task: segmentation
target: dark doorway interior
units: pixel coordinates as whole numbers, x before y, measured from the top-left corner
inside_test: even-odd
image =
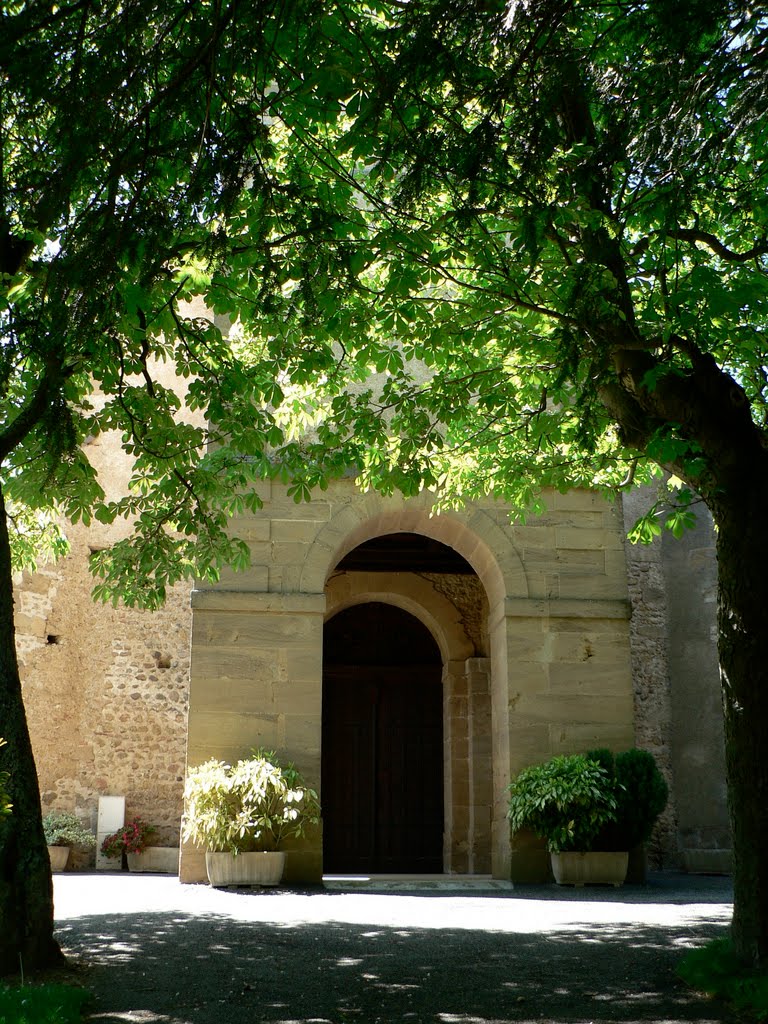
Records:
[[[368,603],[342,611],[325,625],[324,642],[322,791],[324,828],[324,871],[330,873],[435,873],[443,871],[443,778],[441,657],[432,635],[414,616],[384,603]]]

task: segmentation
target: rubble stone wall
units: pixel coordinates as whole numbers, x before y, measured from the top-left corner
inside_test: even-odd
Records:
[[[125,795],[127,819],[138,814],[159,828],[157,842],[177,846],[182,803],[189,683],[190,585],[179,585],[170,592],[165,608],[153,613],[95,604],[90,596],[93,581],[87,569],[88,547],[84,530],[73,529],[71,554],[58,564],[20,575],[16,582],[17,643],[25,704],[36,762],[44,812],[52,809],[71,810],[95,830],[98,801],[100,795]]]
[[[670,786],[670,802],[655,831],[649,853],[652,866],[710,872],[730,871],[731,864],[716,627],[717,576],[714,530],[706,509],[698,508],[696,526],[678,539],[667,533],[650,545],[625,544],[629,592],[633,611],[630,624],[636,744],[654,754]],[[656,496],[649,488],[624,496],[625,525],[628,531]]]

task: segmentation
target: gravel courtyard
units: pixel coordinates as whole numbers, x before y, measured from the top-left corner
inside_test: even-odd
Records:
[[[182,885],[173,877],[112,873],[55,875],[57,937],[94,997],[90,1019],[101,1024],[319,1024],[412,1022],[416,1024],[580,1024],[652,1022],[658,1024],[737,1022],[726,1007],[689,991],[675,976],[675,965],[686,949],[726,933],[732,908],[729,880],[660,874],[644,887],[565,889],[554,886],[453,890],[430,886],[388,891],[307,889],[260,892],[214,890],[206,886]]]

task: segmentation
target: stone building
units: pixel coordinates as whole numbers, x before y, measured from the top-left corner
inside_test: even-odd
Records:
[[[488,499],[458,513],[432,514],[428,497],[407,500],[359,492],[347,478],[306,504],[295,504],[278,484],[262,485],[263,511],[239,521],[234,531],[251,545],[252,565],[245,574],[226,573],[216,586],[175,587],[164,610],[151,614],[91,604],[86,555],[109,537],[74,527],[69,558],[17,582],[18,640],[24,689],[45,808],[73,809],[93,821],[100,794],[126,795],[127,814],[139,813],[159,826],[164,841],[178,841],[184,768],[213,756],[232,760],[260,745],[294,761],[321,791],[323,827],[288,854],[287,878],[317,881],[323,872],[468,873],[523,880],[541,877],[547,860],[539,844],[510,842],[505,790],[517,770],[557,753],[638,745],[655,753],[671,784],[672,797],[650,852],[656,865],[720,871],[729,863],[718,677],[714,643],[715,578],[711,531],[705,521],[682,541],[667,539],[649,548],[630,547],[623,539],[644,495],[633,496],[623,509],[583,490],[547,496],[548,512],[524,525],[511,523],[506,508]],[[202,853],[183,848],[180,877],[192,881],[203,877]]]

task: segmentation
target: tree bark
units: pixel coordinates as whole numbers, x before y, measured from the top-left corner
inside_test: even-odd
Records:
[[[732,936],[736,950],[745,961],[763,968],[768,966],[768,858],[764,844],[768,837],[768,533],[765,522],[768,511],[768,454],[756,464],[744,465],[739,493],[728,487],[712,504],[718,530],[717,545],[719,582],[719,650],[723,696],[727,774],[734,857],[734,909]]]
[[[768,837],[768,529],[768,436],[753,420],[746,394],[737,381],[717,365],[714,359],[688,344],[693,364],[688,374],[671,374],[659,380],[657,389],[649,390],[643,385],[644,363],[623,369],[618,382],[611,382],[602,390],[603,403],[620,425],[625,441],[643,449],[662,423],[696,443],[707,464],[702,474],[689,476],[688,482],[705,500],[717,526],[718,592],[718,644],[723,702],[728,796],[734,856],[734,911],[731,934],[737,954],[750,965],[768,968],[768,859],[763,843]],[[685,480],[687,464],[666,466]]]
[[[42,825],[38,782],[23,702],[15,645],[11,557],[4,499],[0,490],[0,733],[8,742],[0,750],[0,769],[10,771],[9,792],[12,802],[12,813],[0,822],[0,976],[53,966],[65,962],[53,935],[53,897],[51,871]]]

